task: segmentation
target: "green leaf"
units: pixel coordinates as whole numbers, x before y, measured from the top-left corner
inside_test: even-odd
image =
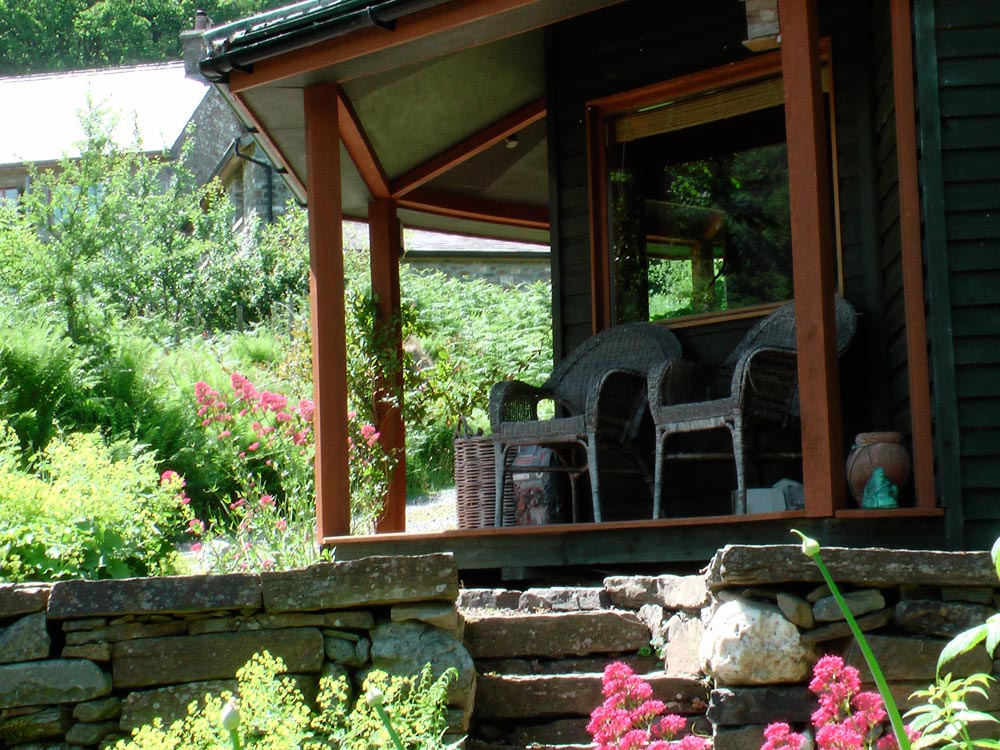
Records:
[[[986,639],[987,635],[987,626],[983,624],[969,629],[955,636],[942,650],[939,656],[937,668],[939,674],[943,666],[958,656],[967,652]]]

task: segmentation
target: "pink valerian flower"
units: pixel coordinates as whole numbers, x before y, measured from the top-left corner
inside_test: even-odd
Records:
[[[792,732],[790,726],[786,723],[781,722],[770,724],[764,731],[765,742],[762,746],[761,750],[801,750],[805,742],[805,737],[803,734]]]
[[[300,417],[307,422],[312,422],[314,415],[314,401],[307,399],[300,399],[298,406],[298,412]]]
[[[246,448],[250,452],[254,452],[259,449],[260,445],[260,441],[254,441]]]
[[[279,531],[284,532],[287,528],[287,521],[283,518],[279,518],[275,524],[275,528]]]
[[[360,432],[363,439],[365,440],[368,447],[373,447],[380,437],[380,434],[373,425],[366,423],[360,427]]]
[[[876,746],[878,750],[899,750],[898,742],[895,736],[892,732],[888,732],[876,741]],[[910,742],[913,743],[921,736],[919,731],[909,726],[905,726],[904,729]]]
[[[260,497],[259,502],[261,507],[272,507],[276,504],[272,496],[265,494]]]
[[[187,495],[182,492],[178,497],[178,501],[181,506],[186,506],[190,504],[190,499]]]
[[[661,716],[666,707],[663,702],[652,697],[652,688],[648,682],[635,674],[632,669],[622,662],[615,662],[605,667],[602,689],[605,700],[592,711],[587,728],[599,750],[708,750],[708,742],[703,738],[688,735],[678,741],[673,740],[686,726],[686,719],[675,715]]]
[[[202,550],[203,546],[201,542],[194,542],[190,547],[190,551],[195,554],[199,554]]]
[[[160,477],[160,485],[165,486],[177,484],[180,488],[185,486],[185,481],[176,471],[168,469],[163,472]]]
[[[196,536],[201,536],[205,530],[205,525],[203,521],[197,518],[189,520],[188,525],[190,533]]]

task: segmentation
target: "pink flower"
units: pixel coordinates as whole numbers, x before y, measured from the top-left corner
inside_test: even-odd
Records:
[[[182,493],[178,496],[179,505],[186,506],[190,503],[190,499],[187,495]]]
[[[803,745],[805,738],[802,734],[796,733],[791,731],[790,726],[786,723],[781,722],[768,725],[764,732],[765,741],[760,750],[799,750]]]
[[[279,518],[275,524],[276,530],[284,532],[287,528],[287,523],[285,519]]]
[[[260,446],[260,445],[259,441],[254,441],[256,442],[251,443],[247,448],[248,451],[253,452],[257,450]]]
[[[661,718],[657,725],[657,732],[668,740],[674,738],[677,734],[685,729],[686,725],[686,719],[682,716],[675,714],[670,714]]]
[[[218,439],[221,440],[230,437],[232,433],[231,432],[230,430],[224,430],[219,433]]]
[[[307,422],[312,422],[314,415],[314,401],[307,399],[300,399],[298,406],[298,411],[301,418]]]
[[[347,415],[348,419],[348,420],[352,420],[356,418],[357,414],[357,412],[353,410],[349,410]]]
[[[245,498],[240,497],[229,505],[230,510],[236,510],[236,509],[244,506],[246,502]]]
[[[189,532],[194,535],[199,536],[203,534],[205,529],[204,522],[199,519],[195,518],[188,521],[189,528]]]
[[[689,734],[680,739],[676,744],[677,750],[708,750],[713,746],[708,738],[699,736],[693,734]]]
[[[260,507],[272,507],[276,504],[272,496],[265,494],[260,497],[259,501]]]
[[[196,542],[191,545],[190,549],[192,553],[199,554],[202,550],[203,545],[199,542]]]
[[[290,414],[284,411],[278,411],[275,417],[276,421],[281,422],[285,422],[290,421],[294,418]]]
[[[172,485],[170,484],[179,483],[180,488],[185,486],[185,481],[176,471],[168,469],[163,472],[160,477],[160,482],[161,486]]]
[[[274,561],[270,559],[264,559],[261,563],[262,569],[266,570],[270,569],[274,567]]]

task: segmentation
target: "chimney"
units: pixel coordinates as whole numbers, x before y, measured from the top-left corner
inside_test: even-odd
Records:
[[[181,31],[180,36],[182,48],[182,54],[185,65],[185,76],[207,84],[208,82],[199,69],[198,62],[207,56],[208,50],[202,38],[202,34],[213,25],[204,10],[196,10],[193,29]]]

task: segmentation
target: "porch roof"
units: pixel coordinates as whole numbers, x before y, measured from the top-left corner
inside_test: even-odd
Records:
[[[290,189],[304,202],[307,176],[303,89],[333,80],[340,86],[341,120],[346,122],[340,163],[344,216],[365,219],[372,198],[389,197],[399,202],[399,217],[406,226],[548,244],[548,162],[545,113],[544,26],[621,0],[508,0],[490,3],[446,2],[439,0],[392,0],[377,2],[308,0],[205,32],[207,57],[199,63],[204,75],[217,83],[275,162],[285,168]],[[285,68],[290,52],[299,58],[294,68]]]

